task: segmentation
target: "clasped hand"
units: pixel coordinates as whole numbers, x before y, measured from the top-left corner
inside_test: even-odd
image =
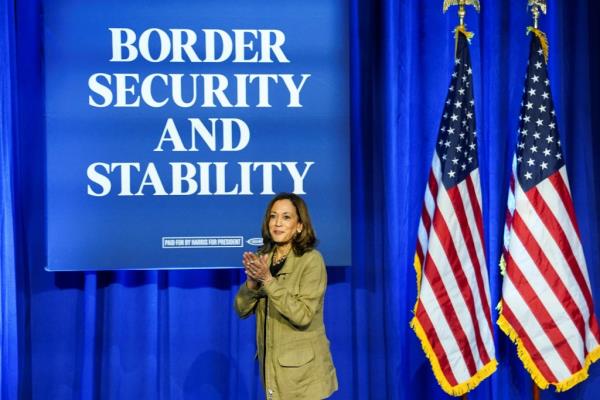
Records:
[[[265,283],[269,281],[273,278],[270,272],[270,269],[268,263],[268,254],[260,255],[260,256],[255,254],[251,252],[243,252],[243,263],[246,274],[251,284],[256,284],[259,282]]]

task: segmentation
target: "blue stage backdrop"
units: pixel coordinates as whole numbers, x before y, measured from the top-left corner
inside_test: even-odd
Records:
[[[59,12],[51,1],[43,10],[39,0],[0,2],[0,200],[1,399],[112,400],[255,400],[264,398],[255,357],[255,319],[240,320],[232,309],[235,293],[246,278],[241,270],[188,270],[44,272],[46,237],[44,214],[45,165],[42,56],[43,18]],[[439,388],[419,342],[409,326],[416,297],[415,273],[412,266],[422,202],[453,61],[456,11],[443,15],[442,0],[352,0],[350,8],[352,107],[352,268],[328,268],[328,284],[324,310],[325,323],[341,388],[331,400],[391,400],[452,399]],[[595,302],[596,315],[600,315],[599,196],[600,152],[600,46],[599,2],[595,0],[550,1],[548,15],[542,18],[541,28],[547,32],[550,43],[549,71],[556,112]],[[517,135],[519,111],[530,39],[524,32],[531,19],[526,12],[526,0],[484,1],[479,15],[469,9],[466,23],[476,35],[471,43],[487,259],[492,305],[499,301],[502,279],[497,264],[500,256],[510,165]],[[519,359],[514,345],[494,324],[498,370],[467,396],[471,400],[531,400],[532,382]],[[591,365],[589,378],[566,393],[542,392],[542,400],[597,399],[600,392],[600,362]],[[100,19],[125,1],[105,1],[94,16]],[[273,6],[272,18],[285,1],[255,1]],[[306,0],[306,6],[319,11],[323,0]],[[340,193],[326,200],[338,204],[345,195]],[[138,6],[136,18],[144,18],[148,9]],[[297,27],[308,40],[312,27]],[[326,261],[331,259],[329,253],[324,239],[321,245]],[[193,0],[183,11],[198,9]],[[322,212],[317,206],[311,202],[313,213]],[[156,130],[148,134],[156,141]],[[240,8],[251,1],[239,1]]]
[[[64,0],[44,2],[44,53],[47,165],[47,206],[48,270],[66,270],[237,267],[243,250],[253,250],[261,243],[260,223],[267,200],[277,192],[293,192],[303,195],[310,205],[317,232],[330,265],[350,265],[350,172],[348,4],[343,0],[270,2],[242,1],[163,2],[134,0],[123,2],[96,0],[82,3]]]

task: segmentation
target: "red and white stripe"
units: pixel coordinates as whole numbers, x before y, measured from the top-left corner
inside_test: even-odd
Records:
[[[418,323],[426,334],[434,359],[432,363],[438,364],[443,376],[437,376],[442,387],[455,387],[473,380],[484,367],[495,362],[495,354],[490,309],[490,296],[484,247],[479,170],[475,168],[467,178],[448,190],[444,186],[441,179],[441,167],[437,152],[435,152],[425,197],[418,233],[417,258],[422,272],[413,324]]]
[[[526,192],[519,185],[513,161],[513,174],[510,187],[504,241],[505,278],[503,284],[501,318],[509,324],[513,334],[521,340],[521,345],[536,369],[534,378],[537,384],[543,387],[553,384],[564,391],[577,382],[568,383],[576,374],[586,370],[590,353],[599,351],[600,333],[594,311],[587,269],[573,207],[565,166]]]

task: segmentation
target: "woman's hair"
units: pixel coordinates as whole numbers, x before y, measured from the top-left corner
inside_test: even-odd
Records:
[[[303,199],[298,195],[291,193],[279,193],[268,204],[262,224],[261,231],[263,240],[263,244],[258,250],[258,254],[264,254],[269,252],[275,247],[276,243],[272,240],[269,229],[269,222],[272,208],[276,201],[288,199],[294,206],[298,217],[298,221],[302,224],[302,229],[299,234],[295,234],[292,240],[292,248],[295,255],[300,256],[314,248],[318,242],[311,221],[307,206]]]

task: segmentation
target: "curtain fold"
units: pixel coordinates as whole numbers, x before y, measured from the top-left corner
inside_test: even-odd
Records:
[[[18,266],[16,258],[15,241],[15,210],[14,175],[14,145],[12,133],[15,129],[14,113],[15,109],[14,97],[15,75],[14,52],[15,48],[14,39],[15,28],[14,21],[14,8],[12,2],[1,2],[0,7],[0,363],[0,399],[12,399],[18,397],[19,373],[19,322],[17,316],[17,305],[18,295],[16,271]]]
[[[0,127],[0,203],[1,375],[2,399],[263,399],[254,356],[254,319],[239,320],[233,311],[232,300],[245,275],[239,270],[45,273],[45,229],[44,208],[45,166],[42,48],[42,11],[39,0],[0,3]],[[428,173],[453,62],[456,9],[444,16],[441,1],[377,0],[351,0],[350,24],[353,266],[349,268],[330,268],[325,308],[325,322],[341,388],[333,399],[398,399],[447,398],[438,385],[418,341],[408,325],[416,298],[416,276],[412,266],[419,217]],[[523,0],[483,1],[480,15],[469,7],[466,23],[475,34],[471,47],[475,92],[486,250],[493,306],[500,299],[501,277],[497,266],[500,254],[510,160],[514,149],[529,40],[524,28],[531,23]],[[550,39],[550,77],[593,292],[600,311],[600,273],[598,200],[600,166],[594,154],[600,148],[599,71],[597,5],[591,0],[573,2],[551,2],[541,24]],[[531,398],[531,382],[516,355],[515,346],[495,328],[498,371],[469,394],[469,398],[507,400]],[[588,380],[562,395],[560,399],[585,399],[600,390],[600,367],[593,365]],[[560,398],[555,393],[545,392],[543,398]]]

